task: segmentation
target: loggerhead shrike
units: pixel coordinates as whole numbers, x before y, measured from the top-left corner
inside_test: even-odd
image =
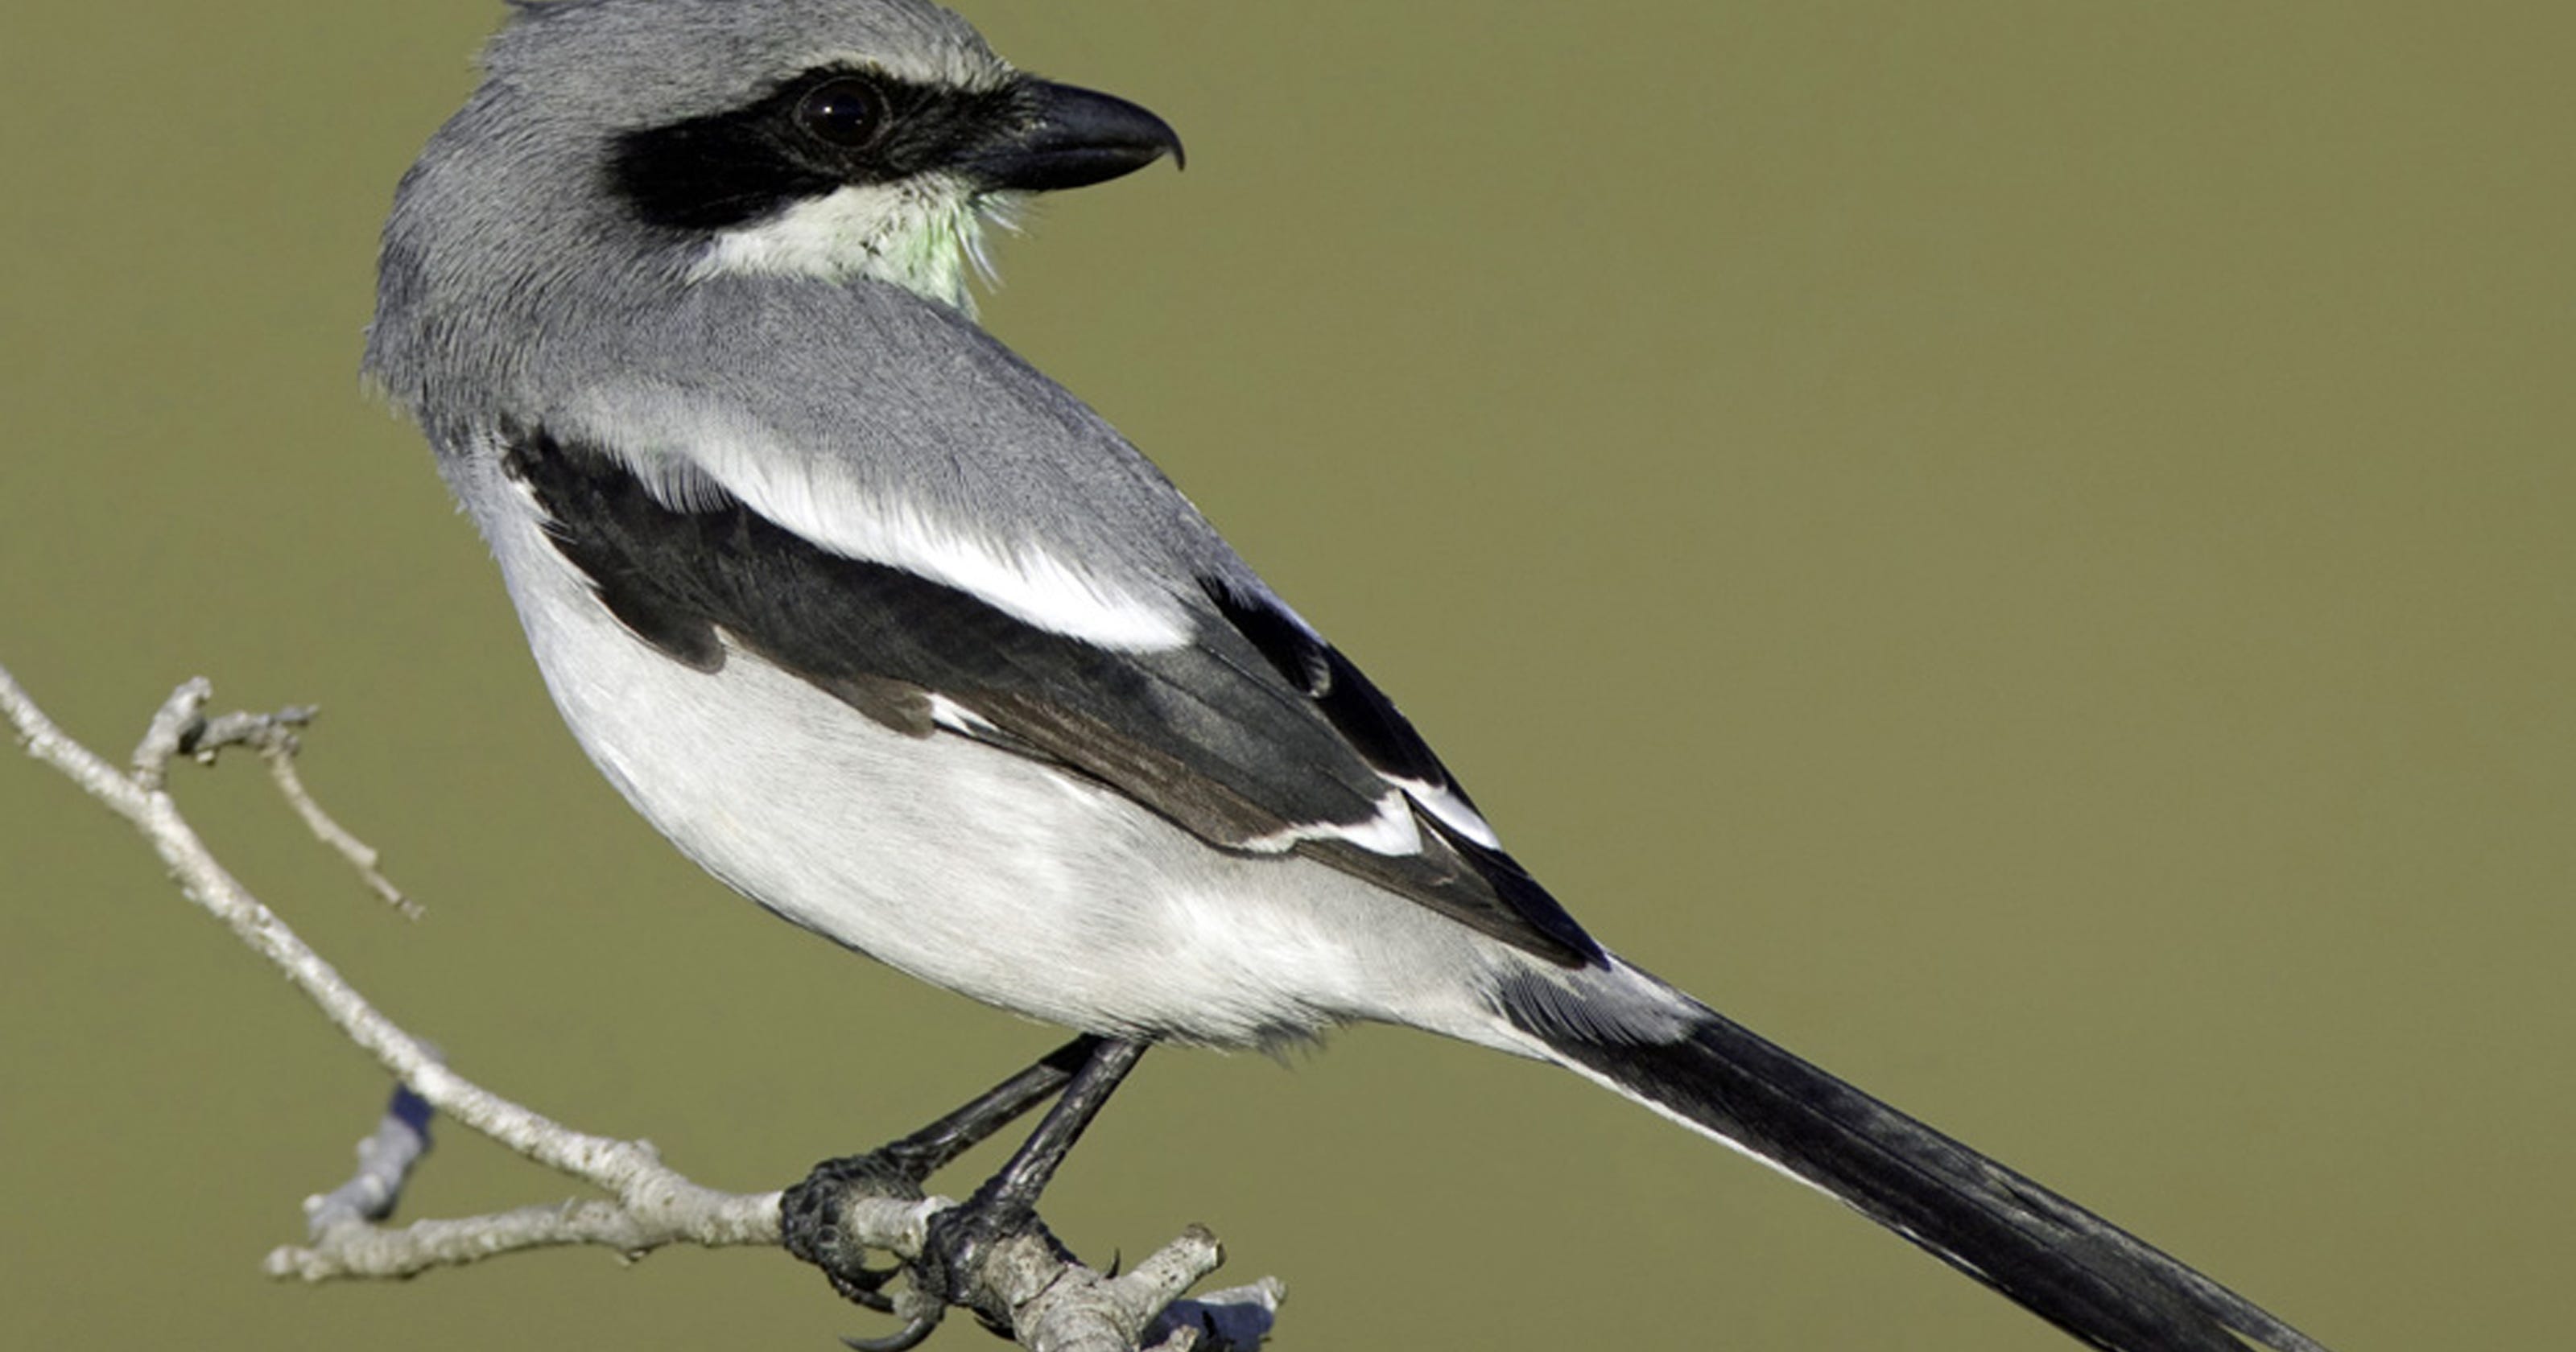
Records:
[[[966,290],[986,218],[1020,194],[1097,184],[1182,151],[1173,130],[1137,105],[1017,72],[960,19],[922,0],[560,0],[519,6],[485,54],[485,80],[404,177],[386,233],[365,369],[424,429],[441,471],[492,547],[553,700],[600,770],[661,832],[718,878],[785,918],[924,980],[1083,1035],[979,1101],[876,1155],[828,1163],[787,1198],[788,1238],[854,1299],[892,1306],[828,1222],[836,1189],[921,1175],[1047,1097],[1062,1097],[1004,1171],[934,1225],[897,1344],[924,1334],[974,1246],[1022,1224],[1062,1155],[1148,1044],[1267,1047],[1358,1020],[1400,1024],[1560,1065],[1837,1198],[2080,1338],[2103,1348],[2243,1352],[2240,1339],[2311,1352],[2319,1345],[2252,1304],[2085,1210],[1784,1052],[1605,950],[1524,870],[1395,705],[1260,580],[1162,474],[1092,411],[975,327]]]

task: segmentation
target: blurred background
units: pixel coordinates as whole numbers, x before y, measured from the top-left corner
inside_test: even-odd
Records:
[[[1807,1055],[2114,1217],[2342,1348],[2531,1345],[2562,1334],[2566,1215],[2576,1203],[2576,538],[2573,22],[2564,6],[1610,3],[1570,6],[986,1],[966,10],[1021,65],[1139,99],[1185,132],[1192,163],[1054,201],[1005,247],[988,323],[1153,453],[1287,595],[1400,697],[1529,862],[1608,943]],[[390,1012],[486,1085],[589,1130],[648,1137],[704,1182],[760,1190],[918,1124],[1057,1037],[894,976],[761,915],[679,860],[593,774],[548,708],[490,564],[413,436],[355,386],[376,229],[396,175],[469,86],[491,3],[21,5],[0,27],[0,658],[71,731],[120,756],[174,682],[207,674],[226,707],[321,703],[306,775],[431,911],[415,925],[380,910],[300,831],[248,761],[179,777],[181,799],[240,874]],[[49,1346],[807,1348],[886,1329],[775,1252],[533,1255],[399,1285],[277,1286],[257,1270],[374,1119],[385,1077],[163,881],[143,845],[47,771],[0,757],[0,1345]],[[1195,1219],[1229,1241],[1231,1277],[1292,1284],[1281,1347],[2065,1348],[2058,1335],[1851,1215],[1563,1075],[1408,1034],[1358,1029],[1315,1057],[1158,1054],[1086,1142],[1046,1212],[1087,1256],[1141,1255]],[[453,1215],[564,1197],[565,1182],[448,1132],[404,1214]]]

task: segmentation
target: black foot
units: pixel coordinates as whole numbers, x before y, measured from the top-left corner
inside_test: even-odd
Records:
[[[967,1275],[977,1272],[995,1245],[1034,1235],[1059,1259],[1069,1261],[1073,1258],[1026,1206],[998,1199],[982,1189],[971,1200],[934,1214],[927,1224],[922,1254],[896,1270],[860,1270],[868,1297],[860,1302],[905,1318],[905,1328],[883,1339],[844,1339],[857,1352],[910,1352],[939,1327],[949,1306],[971,1309],[990,1332],[1010,1338],[1009,1311],[978,1300]],[[907,1273],[907,1283],[899,1294],[888,1298],[876,1289],[895,1271]]]
[[[986,1308],[975,1300],[966,1275],[979,1271],[988,1254],[999,1244],[1025,1237],[1035,1237],[1057,1260],[1072,1261],[1075,1256],[1057,1240],[1027,1204],[997,1198],[989,1185],[962,1204],[937,1213],[928,1222],[923,1253],[911,1266],[910,1286],[916,1291],[944,1297],[944,1303],[974,1310],[990,1330],[1008,1337],[1008,1310]]]
[[[820,1268],[844,1299],[906,1320],[906,1328],[885,1340],[844,1340],[861,1352],[907,1352],[933,1332],[952,1303],[973,1309],[988,1328],[1007,1336],[1010,1311],[978,1305],[964,1275],[976,1272],[994,1246],[1015,1238],[1034,1235],[1060,1260],[1073,1258],[1036,1219],[1036,1201],[1066,1153],[1145,1050],[1143,1042],[1084,1036],[924,1129],[868,1154],[824,1162],[781,1196],[782,1240],[791,1254]],[[930,1218],[921,1256],[895,1268],[868,1268],[864,1248],[843,1230],[839,1219],[856,1196],[920,1200],[930,1174],[1059,1090],[1061,1099],[1006,1166],[965,1201]],[[898,1296],[883,1288],[900,1271],[909,1277]]]
[[[898,1143],[871,1153],[826,1161],[815,1166],[804,1180],[784,1191],[780,1205],[783,1245],[792,1255],[819,1268],[836,1291],[846,1299],[881,1313],[895,1313],[896,1305],[881,1289],[901,1268],[871,1268],[864,1263],[868,1252],[841,1228],[840,1218],[855,1197],[878,1197],[910,1202],[922,1199],[930,1167]]]

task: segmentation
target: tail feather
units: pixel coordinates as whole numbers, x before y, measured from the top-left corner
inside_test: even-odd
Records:
[[[1541,998],[1505,996],[1505,1016],[1549,1047],[1561,1063],[1807,1181],[2085,1342],[2112,1352],[2246,1352],[2248,1341],[2281,1352],[2326,1352],[2320,1345],[2239,1295],[2064,1197],[1888,1106],[1696,1003],[1674,1040],[1628,1037],[1570,1013],[1561,991]]]

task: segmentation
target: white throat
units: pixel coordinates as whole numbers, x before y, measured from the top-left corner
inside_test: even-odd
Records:
[[[891,183],[848,186],[796,205],[759,223],[720,232],[690,272],[691,281],[726,275],[801,276],[842,284],[864,278],[887,282],[972,314],[969,275],[993,276],[982,240],[987,216],[997,214],[997,202],[981,198],[967,183],[946,175],[932,175]]]

